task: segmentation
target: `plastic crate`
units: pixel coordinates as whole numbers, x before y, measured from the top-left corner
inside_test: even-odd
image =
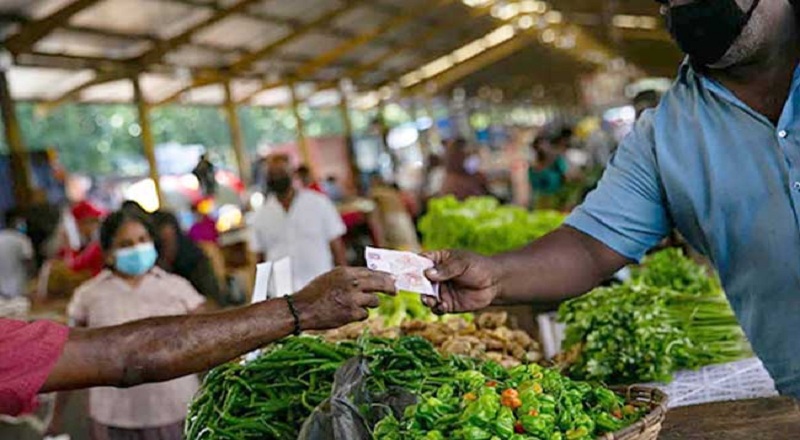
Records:
[[[688,370],[676,373],[672,382],[668,384],[654,383],[647,385],[657,387],[669,395],[668,408],[678,407],[713,402],[770,397],[778,395],[774,382],[762,363],[757,357],[734,362],[707,366],[695,371]]]

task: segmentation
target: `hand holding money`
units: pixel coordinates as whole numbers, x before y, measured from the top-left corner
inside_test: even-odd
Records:
[[[368,247],[365,251],[366,255],[367,267],[372,270],[389,273],[395,276],[395,286],[398,291],[406,291],[428,296],[439,299],[439,285],[431,282],[425,275],[425,271],[433,268],[434,263],[429,259],[410,252],[388,250]]]

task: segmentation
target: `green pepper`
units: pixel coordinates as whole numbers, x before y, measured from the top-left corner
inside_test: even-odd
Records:
[[[384,440],[401,440],[400,425],[394,416],[390,414],[390,415],[383,419],[375,425],[373,433],[374,438]]]
[[[515,434],[514,428],[515,418],[512,410],[507,407],[502,407],[498,412],[494,428],[495,433],[505,440]]]
[[[589,432],[583,427],[569,430],[566,433],[566,440],[588,440],[591,438]]]
[[[461,416],[461,420],[472,425],[479,426],[485,429],[490,429],[500,408],[500,397],[493,388],[483,388],[478,399],[468,404]]]
[[[465,384],[467,389],[472,391],[480,389],[484,385],[486,381],[486,377],[481,372],[473,370],[462,372],[456,376],[456,380],[461,383]]]
[[[445,384],[440,387],[436,394],[437,398],[443,401],[447,401],[453,397],[454,393],[453,386]]]
[[[593,394],[596,401],[599,406],[608,411],[620,406],[620,398],[613,392],[607,389],[603,388],[598,388],[594,390]]]
[[[441,431],[435,430],[434,430],[427,432],[427,434],[422,438],[425,440],[445,440],[445,438]]]
[[[625,423],[621,420],[615,418],[607,412],[601,412],[596,414],[594,418],[598,429],[603,433],[614,432],[624,427]]]
[[[460,439],[467,440],[491,440],[492,434],[481,428],[476,426],[468,426],[456,432],[456,437]]]
[[[553,433],[549,439],[550,440],[563,440],[563,435],[561,432],[557,431]]]
[[[555,417],[548,414],[540,414],[535,416],[529,415],[522,415],[519,419],[526,433],[542,438],[547,438],[553,433],[555,426]]]

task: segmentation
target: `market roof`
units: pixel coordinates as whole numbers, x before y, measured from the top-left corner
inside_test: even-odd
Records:
[[[493,71],[491,66],[530,66],[529,83],[574,81],[574,76],[622,58],[651,74],[671,74],[678,55],[662,27],[656,3],[640,0],[561,0],[549,3],[536,0],[505,1],[477,0],[7,0],[0,0],[0,37],[14,61],[8,75],[13,98],[58,103],[69,101],[129,102],[135,97],[131,78],[139,78],[144,98],[155,104],[173,102],[218,104],[224,100],[226,82],[236,102],[275,106],[290,99],[288,84],[296,84],[299,97],[323,104],[337,100],[339,94],[319,91],[336,87],[344,77],[361,91],[416,91],[473,81],[492,82],[505,75],[480,74]]]

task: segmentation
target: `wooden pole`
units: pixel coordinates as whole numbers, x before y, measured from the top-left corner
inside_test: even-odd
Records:
[[[150,119],[150,105],[146,101],[143,95],[140,82],[138,77],[133,77],[132,80],[134,91],[134,99],[137,107],[139,123],[141,130],[141,139],[144,154],[148,162],[149,168],[149,175],[154,184],[160,208],[165,207],[160,185],[160,178],[155,153],[155,145],[152,133]]]
[[[15,198],[18,206],[23,208],[29,205],[31,198],[31,185],[29,163],[29,159],[23,143],[22,135],[16,115],[14,102],[10,92],[5,71],[0,70],[0,107],[2,110],[2,119],[7,143],[9,147],[11,162],[11,167]]]
[[[250,180],[250,169],[248,165],[247,155],[245,151],[241,126],[237,111],[237,107],[232,95],[230,80],[224,81],[225,97],[225,108],[231,136],[231,140],[236,160],[240,178],[246,186]]]
[[[293,81],[289,85],[291,96],[291,105],[293,114],[296,122],[297,140],[299,150],[304,163],[311,171],[312,175],[316,177],[316,167],[312,160],[310,152],[305,135],[305,121],[301,116],[299,110],[299,99],[297,95],[296,87]]]
[[[352,122],[350,114],[349,104],[347,92],[344,87],[340,84],[339,88],[340,100],[340,109],[343,121],[346,147],[347,157],[352,176],[354,186],[360,194],[363,190],[360,177],[361,172],[357,162],[357,157],[355,147],[355,142],[353,132]]]

